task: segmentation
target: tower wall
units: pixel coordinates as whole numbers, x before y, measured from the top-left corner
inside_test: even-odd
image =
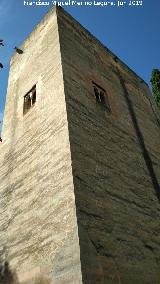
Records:
[[[71,163],[70,149],[64,90],[56,12],[52,10],[32,32],[20,48],[25,52],[20,55],[15,53],[11,62],[3,130],[3,140],[1,162],[0,192],[1,196],[0,200],[1,216],[0,227],[2,232],[1,237],[1,256],[9,261],[11,266],[19,275],[20,282],[29,281],[39,273],[46,274],[55,281],[51,283],[81,283],[81,273],[75,202]],[[36,84],[36,102],[24,116],[23,112],[24,95]]]
[[[34,30],[21,47],[24,52],[22,55],[15,54],[11,63],[3,130],[3,142],[1,146],[0,201],[0,233],[1,256],[9,260],[11,267],[17,271],[20,281],[30,283],[36,273],[46,274],[51,284],[80,283],[88,284],[113,282],[126,284],[139,283],[159,283],[160,275],[159,202],[160,156],[158,116],[150,102],[150,93],[146,84],[113,54],[59,7],[49,13]],[[35,84],[37,95],[36,102],[24,116],[23,114],[24,96]],[[94,84],[105,90],[111,111],[97,101],[94,92]]]
[[[58,14],[58,23],[60,39],[68,121],[73,173],[80,243],[83,283],[109,283],[113,280],[117,283],[129,284],[134,283],[159,283],[160,275],[160,240],[159,236],[160,220],[159,202],[160,160],[160,133],[154,106],[152,110],[149,98],[150,94],[148,87],[141,79],[99,42],[72,18],[59,9]],[[96,100],[93,87],[93,81],[106,91],[112,112],[107,112]]]

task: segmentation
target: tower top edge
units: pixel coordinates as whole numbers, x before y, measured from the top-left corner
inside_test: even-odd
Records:
[[[114,59],[114,57],[118,58],[119,63],[124,67],[128,69],[129,73],[130,72],[138,78],[139,78],[141,82],[142,82],[148,87],[149,87],[148,83],[141,77],[132,69],[120,58],[114,53],[104,44],[97,38],[88,30],[79,22],[63,8],[61,6],[55,5],[57,6],[53,6],[43,17],[35,26],[31,32],[28,35],[19,47],[22,51],[25,44],[39,27],[52,16],[55,14],[56,14],[57,18],[62,13],[67,16],[70,20],[74,22],[78,25],[91,37],[103,48],[104,48],[106,52],[108,52]],[[16,52],[15,51],[11,58],[10,63],[11,66],[14,61],[15,57],[17,56]],[[58,26],[58,23],[57,24]]]
[[[18,47],[19,49],[23,50],[23,49],[25,45],[30,39],[33,35],[39,28],[43,23],[47,22],[47,20],[55,14],[57,14],[57,10],[58,8],[57,6],[53,6],[38,22],[39,23],[35,24],[34,28],[30,31],[23,41]],[[10,67],[14,62],[14,61],[17,56],[16,52],[15,51],[11,57],[10,62]]]
[[[56,6],[57,17],[58,16],[60,16],[60,12],[61,13],[65,14],[67,18],[71,18],[69,19],[74,22],[84,30],[89,36],[93,38],[93,40],[97,42],[102,48],[114,58],[118,58],[119,63],[130,72],[135,76],[148,87],[149,87],[148,83],[141,77],[131,68],[120,58],[113,52],[103,43],[87,29],[79,22],[70,14],[63,8],[60,6]]]

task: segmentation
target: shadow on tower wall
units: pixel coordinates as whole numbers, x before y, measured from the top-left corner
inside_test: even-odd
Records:
[[[152,161],[150,157],[149,153],[146,147],[143,136],[140,129],[138,122],[131,99],[130,99],[128,91],[124,80],[118,67],[116,69],[116,74],[117,74],[124,92],[124,95],[126,103],[128,107],[129,112],[132,120],[133,125],[137,138],[142,154],[147,168],[157,197],[160,202],[160,186],[154,170]]]

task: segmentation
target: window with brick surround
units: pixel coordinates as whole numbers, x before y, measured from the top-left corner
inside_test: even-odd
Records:
[[[30,91],[24,96],[23,112],[24,116],[35,103],[36,101],[36,85],[34,85]]]
[[[111,112],[111,109],[108,98],[106,91],[100,86],[94,82],[92,80],[93,87],[95,98],[97,103],[107,110],[109,112]]]

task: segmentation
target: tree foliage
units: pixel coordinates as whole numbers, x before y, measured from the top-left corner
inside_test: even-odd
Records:
[[[160,70],[156,69],[153,69],[152,71],[151,80],[150,80],[152,87],[152,89],[156,103],[159,108],[160,108]]]

